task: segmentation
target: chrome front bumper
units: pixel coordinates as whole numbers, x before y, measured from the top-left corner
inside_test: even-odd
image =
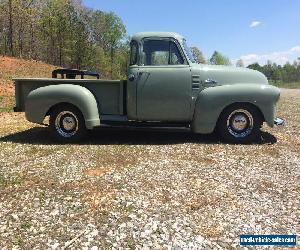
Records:
[[[285,124],[285,120],[284,120],[280,118],[276,118],[274,121],[274,124],[277,126],[284,126]]]

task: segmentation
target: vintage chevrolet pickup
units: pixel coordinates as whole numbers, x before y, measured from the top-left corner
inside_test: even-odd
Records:
[[[50,116],[49,121],[50,128],[56,138],[64,142],[72,142],[81,138],[85,135],[86,131],[102,125],[118,126],[185,127],[196,133],[211,133],[216,130],[225,141],[240,143],[250,142],[257,139],[260,135],[261,127],[264,121],[271,127],[283,124],[283,120],[275,117],[275,107],[280,95],[280,90],[268,84],[267,78],[259,72],[244,68],[198,64],[195,61],[184,38],[179,34],[168,32],[143,32],[133,36],[130,44],[131,50],[127,80],[75,79],[15,79],[16,104],[15,111],[24,111],[28,120],[42,125],[46,116]]]

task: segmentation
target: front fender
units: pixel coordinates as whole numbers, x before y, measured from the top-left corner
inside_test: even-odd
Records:
[[[100,119],[98,105],[96,100],[93,94],[86,88],[78,85],[66,84],[62,84],[58,85],[51,85],[43,87],[38,88],[29,93],[25,103],[25,113],[27,120],[32,122],[41,124],[50,108],[60,103],[69,103],[77,107],[82,113],[85,120],[86,127],[89,129],[100,125]]]
[[[265,120],[269,126],[274,127],[275,107],[280,95],[280,90],[272,85],[246,84],[240,84],[224,85],[207,88],[200,92],[196,101],[192,125],[193,132],[198,133],[211,133],[213,132],[221,112],[228,106],[234,103],[250,103],[256,106],[261,112]]]

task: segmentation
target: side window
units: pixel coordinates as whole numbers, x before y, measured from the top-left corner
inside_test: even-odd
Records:
[[[154,51],[153,53],[152,51],[151,58],[151,65],[168,65],[169,55],[168,51]]]
[[[138,54],[138,46],[137,42],[133,41],[130,46],[131,48],[130,61],[130,65],[135,65],[137,64]]]
[[[173,42],[168,40],[145,40],[143,46],[143,64],[146,65],[173,65],[184,64],[184,61],[179,50],[178,49],[177,45]]]
[[[143,51],[144,56],[143,61],[144,65],[168,65],[169,57],[169,41],[163,40],[146,40],[145,42],[144,40]]]

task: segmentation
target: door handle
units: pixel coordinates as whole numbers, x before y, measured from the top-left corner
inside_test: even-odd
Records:
[[[207,79],[206,81],[205,79],[205,84],[217,84],[218,82],[212,79]]]

